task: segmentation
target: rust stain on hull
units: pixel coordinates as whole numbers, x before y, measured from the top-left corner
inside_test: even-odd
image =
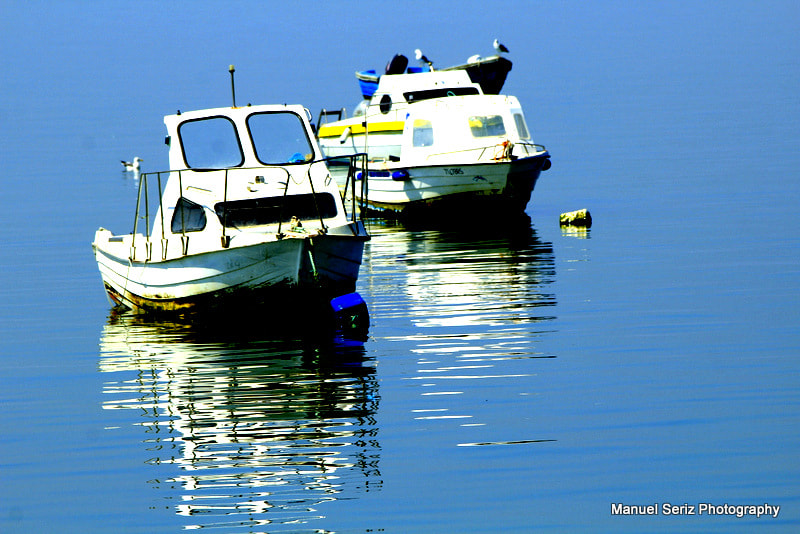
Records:
[[[306,302],[310,303],[327,302],[334,297],[355,291],[355,282],[334,284],[316,284],[307,286],[287,283],[251,288],[232,288],[190,297],[174,298],[167,296],[159,296],[159,298],[146,298],[126,291],[124,295],[106,283],[104,285],[109,298],[117,308],[129,308],[136,312],[145,313],[191,313],[201,311],[235,310],[240,312],[259,311],[266,307],[278,309],[292,305],[299,305]]]

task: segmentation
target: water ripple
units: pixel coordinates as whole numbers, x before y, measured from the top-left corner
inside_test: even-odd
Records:
[[[381,488],[376,420],[378,397],[375,370],[360,345],[309,346],[297,340],[239,340],[236,335],[199,331],[184,324],[146,323],[127,315],[110,320],[102,333],[100,369],[111,378],[105,384],[103,409],[128,411],[134,418],[130,424],[142,428],[141,445],[155,470],[150,483],[154,488],[179,488],[179,504],[174,505],[176,514],[192,518],[185,528],[218,527],[230,531],[277,523],[305,523],[321,517],[316,507],[325,502]]]
[[[454,445],[548,442],[550,436],[534,436],[542,431],[530,426],[520,414],[529,408],[532,397],[523,396],[536,391],[539,365],[555,357],[537,349],[539,338],[551,331],[556,299],[549,286],[555,279],[554,256],[551,244],[540,240],[530,225],[510,225],[502,230],[446,229],[420,231],[384,224],[371,228],[374,238],[368,248],[369,266],[365,292],[370,294],[375,325],[373,335],[386,346],[395,347],[390,354],[402,373],[391,378],[409,386],[408,410],[415,432],[427,432],[434,441],[437,432],[443,432]],[[518,414],[513,420],[497,416],[496,402],[506,403],[508,417]],[[519,397],[508,397],[512,391],[519,391]],[[381,329],[384,322],[392,328]]]

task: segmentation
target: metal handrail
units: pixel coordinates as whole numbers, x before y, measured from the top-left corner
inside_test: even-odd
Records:
[[[168,240],[165,233],[165,213],[162,205],[163,193],[162,174],[177,174],[179,192],[179,198],[183,198],[184,189],[183,184],[183,173],[187,171],[204,172],[224,172],[224,183],[223,202],[227,202],[228,186],[228,175],[231,170],[252,170],[279,169],[287,174],[283,197],[288,196],[289,184],[293,180],[290,172],[282,165],[265,165],[254,167],[243,167],[215,169],[176,169],[143,173],[140,176],[131,242],[131,260],[135,259],[135,245],[140,219],[144,220],[145,227],[144,236],[146,246],[149,252],[151,245],[150,224],[149,188],[150,178],[155,175],[157,179],[159,209],[161,221],[162,259],[166,259],[166,255]],[[352,223],[356,221],[355,192],[355,160],[361,159],[363,176],[361,200],[358,211],[360,218],[363,218],[366,196],[363,190],[366,180],[366,154],[360,153],[336,158],[330,157],[305,162],[308,166],[308,170],[304,179],[295,183],[302,184],[307,178],[315,201],[315,208],[321,224],[324,229],[325,225],[319,206],[316,201],[317,193],[311,179],[311,168],[318,163],[323,163],[327,167],[328,160],[345,158],[349,159],[348,175],[353,174],[352,187],[353,191],[352,208],[349,219]],[[181,236],[183,254],[187,254],[188,240],[184,210],[181,209]],[[226,224],[227,212],[223,210],[222,231],[221,242],[224,247],[227,243]],[[284,204],[282,202],[278,226],[279,235],[283,219],[283,210]],[[144,207],[142,210],[142,197],[144,193]],[[147,260],[151,259],[148,251]],[[345,215],[347,218],[347,211],[345,207]],[[144,217],[140,214],[144,210]]]
[[[359,201],[358,210],[356,210],[356,171],[358,170],[357,161],[360,161],[362,179],[366,182],[367,171],[367,153],[357,153],[345,155],[327,157],[320,161],[326,162],[336,160],[349,159],[348,170],[341,196],[342,202],[346,211],[348,187],[351,189],[351,207],[350,220],[356,222],[356,213],[359,213],[359,218],[363,219],[363,214],[365,213],[366,193],[363,189],[364,182],[362,181],[362,190]]]
[[[526,155],[531,155],[531,152],[528,151],[528,147],[534,147],[534,154],[547,151],[546,147],[543,145],[523,141],[521,142],[514,143],[514,147],[519,146],[525,147]]]
[[[501,144],[493,144],[491,145],[474,147],[428,154],[425,158],[427,160],[441,156],[480,151],[477,160],[480,161],[484,156],[487,150],[495,150]],[[513,143],[514,146],[522,146],[526,147],[526,155],[532,154],[527,149],[527,147],[535,147],[535,153],[546,151],[546,148],[542,145],[522,141]]]
[[[335,120],[342,120],[342,118],[346,118],[346,109],[343,107],[337,110],[328,110],[324,108],[319,113],[317,121],[317,128],[321,127],[323,124],[322,120],[325,119],[325,124],[328,124],[327,116],[335,116],[338,118]]]

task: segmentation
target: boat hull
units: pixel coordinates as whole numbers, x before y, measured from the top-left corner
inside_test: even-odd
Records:
[[[270,303],[284,304],[283,297],[325,299],[354,291],[366,236],[362,235],[323,235],[303,238],[289,238],[240,247],[234,247],[162,261],[131,261],[102,247],[102,240],[95,240],[95,255],[107,294],[112,304],[143,312],[180,311],[229,307],[245,303],[250,310],[255,305]]]
[[[403,169],[389,168],[371,168],[368,177],[366,205],[373,211],[404,216],[432,210],[439,211],[444,216],[449,216],[470,214],[472,209],[520,213],[525,211],[542,170],[549,167],[549,154],[544,152],[539,155],[496,162],[460,165],[456,164],[422,166]]]

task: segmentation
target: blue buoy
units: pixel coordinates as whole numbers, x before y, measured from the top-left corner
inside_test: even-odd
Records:
[[[333,311],[335,326],[337,332],[346,333],[365,333],[369,327],[369,314],[367,306],[360,294],[354,292],[333,298],[330,302],[331,307]]]

